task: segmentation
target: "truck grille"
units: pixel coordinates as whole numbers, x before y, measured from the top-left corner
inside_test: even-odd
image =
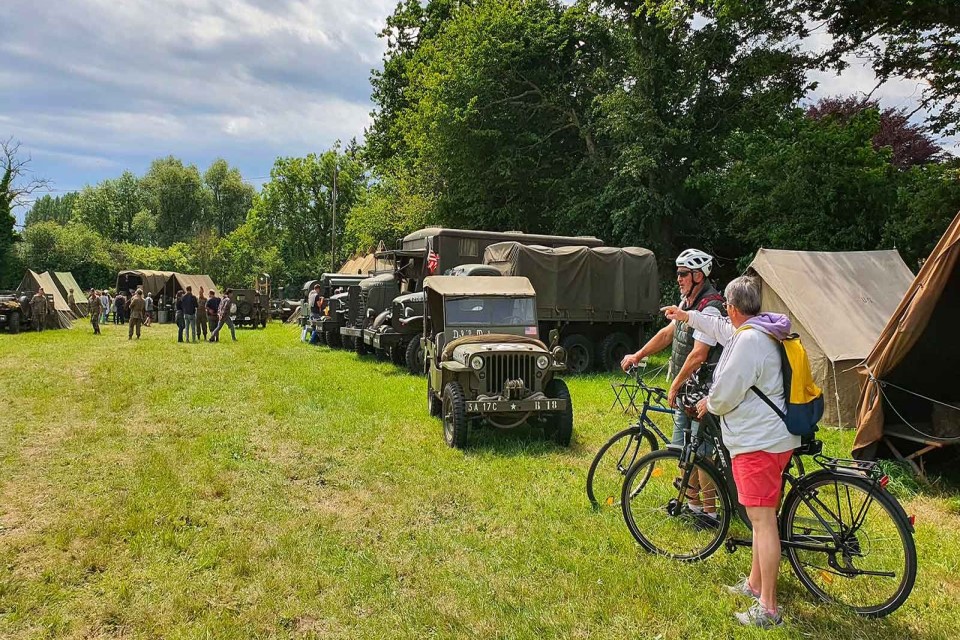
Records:
[[[523,380],[527,389],[533,390],[536,370],[536,354],[506,353],[508,354],[485,354],[485,368],[487,372],[489,388],[491,392],[502,390],[506,381],[519,379]]]
[[[358,294],[355,319],[354,321],[356,327],[363,327],[365,324],[368,294],[365,290],[361,289]]]

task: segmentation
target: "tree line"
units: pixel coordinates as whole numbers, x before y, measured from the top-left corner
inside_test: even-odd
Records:
[[[107,283],[118,269],[134,267],[206,272],[225,284],[242,285],[264,270],[291,286],[315,276],[353,252],[388,243],[425,224],[560,234],[595,234],[611,244],[647,246],[666,259],[685,246],[697,246],[715,254],[729,274],[741,269],[759,247],[808,250],[861,250],[896,247],[915,269],[960,207],[960,162],[940,149],[935,136],[958,132],[960,7],[937,0],[850,2],[837,0],[605,0],[568,5],[555,0],[402,0],[386,20],[383,66],[371,74],[374,111],[363,141],[298,158],[278,158],[259,193],[222,159],[203,172],[174,158],[157,159],[142,177],[127,173],[76,193],[36,199],[19,242],[7,241],[7,259],[25,267],[71,269],[81,282]],[[901,77],[924,79],[918,110],[926,120],[915,124],[914,113],[882,107],[872,96],[838,96],[811,103],[811,72],[842,70],[852,54],[869,61],[879,80]],[[333,230],[333,175],[337,175],[337,228]]]

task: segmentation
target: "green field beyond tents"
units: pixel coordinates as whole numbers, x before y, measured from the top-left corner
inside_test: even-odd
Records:
[[[908,513],[916,513],[920,570],[914,594],[903,608],[885,620],[865,620],[814,602],[783,564],[781,599],[789,624],[773,633],[737,629],[730,615],[743,607],[720,586],[735,581],[749,566],[748,552],[719,553],[703,564],[687,565],[649,556],[635,546],[617,512],[595,513],[584,498],[584,477],[594,451],[627,420],[611,410],[610,376],[571,379],[576,415],[574,443],[569,451],[522,433],[481,438],[465,453],[444,446],[439,422],[427,416],[424,380],[407,375],[391,365],[301,344],[294,328],[273,324],[264,331],[239,331],[240,343],[176,344],[174,327],[150,327],[140,342],[127,342],[125,329],[108,325],[99,338],[81,321],[74,330],[0,337],[0,388],[6,407],[0,433],[0,638],[238,638],[271,637],[375,638],[750,638],[955,638],[960,605],[960,500],[950,495],[901,491]],[[825,432],[829,452],[847,455],[853,433]]]

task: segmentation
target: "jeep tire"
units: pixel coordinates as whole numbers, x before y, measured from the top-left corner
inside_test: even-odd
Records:
[[[545,387],[544,392],[547,397],[565,401],[566,407],[563,411],[552,414],[548,423],[551,427],[549,434],[556,443],[565,447],[569,446],[572,438],[573,428],[573,411],[570,393],[565,382],[558,378],[552,378]]]
[[[577,374],[589,372],[592,368],[594,363],[594,350],[592,341],[581,334],[572,334],[563,339],[561,344],[566,352],[567,366],[570,373]]]
[[[405,355],[406,364],[409,372],[413,375],[421,375],[425,374],[424,355],[421,345],[421,341],[418,337],[414,337],[407,345]]]
[[[15,334],[20,333],[21,327],[21,322],[20,315],[19,311],[12,311],[8,316],[8,329],[10,333]]]
[[[450,382],[445,387],[443,393],[441,417],[443,423],[444,439],[447,445],[453,448],[462,449],[467,445],[468,429],[465,407],[465,401],[463,389],[458,382]]]
[[[427,395],[427,406],[429,415],[433,417],[441,417],[442,409],[442,399],[430,389],[428,384]]]

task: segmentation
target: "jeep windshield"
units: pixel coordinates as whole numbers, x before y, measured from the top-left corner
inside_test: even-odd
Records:
[[[472,297],[446,300],[445,305],[445,325],[450,326],[526,326],[536,325],[537,321],[535,302],[534,298]]]

